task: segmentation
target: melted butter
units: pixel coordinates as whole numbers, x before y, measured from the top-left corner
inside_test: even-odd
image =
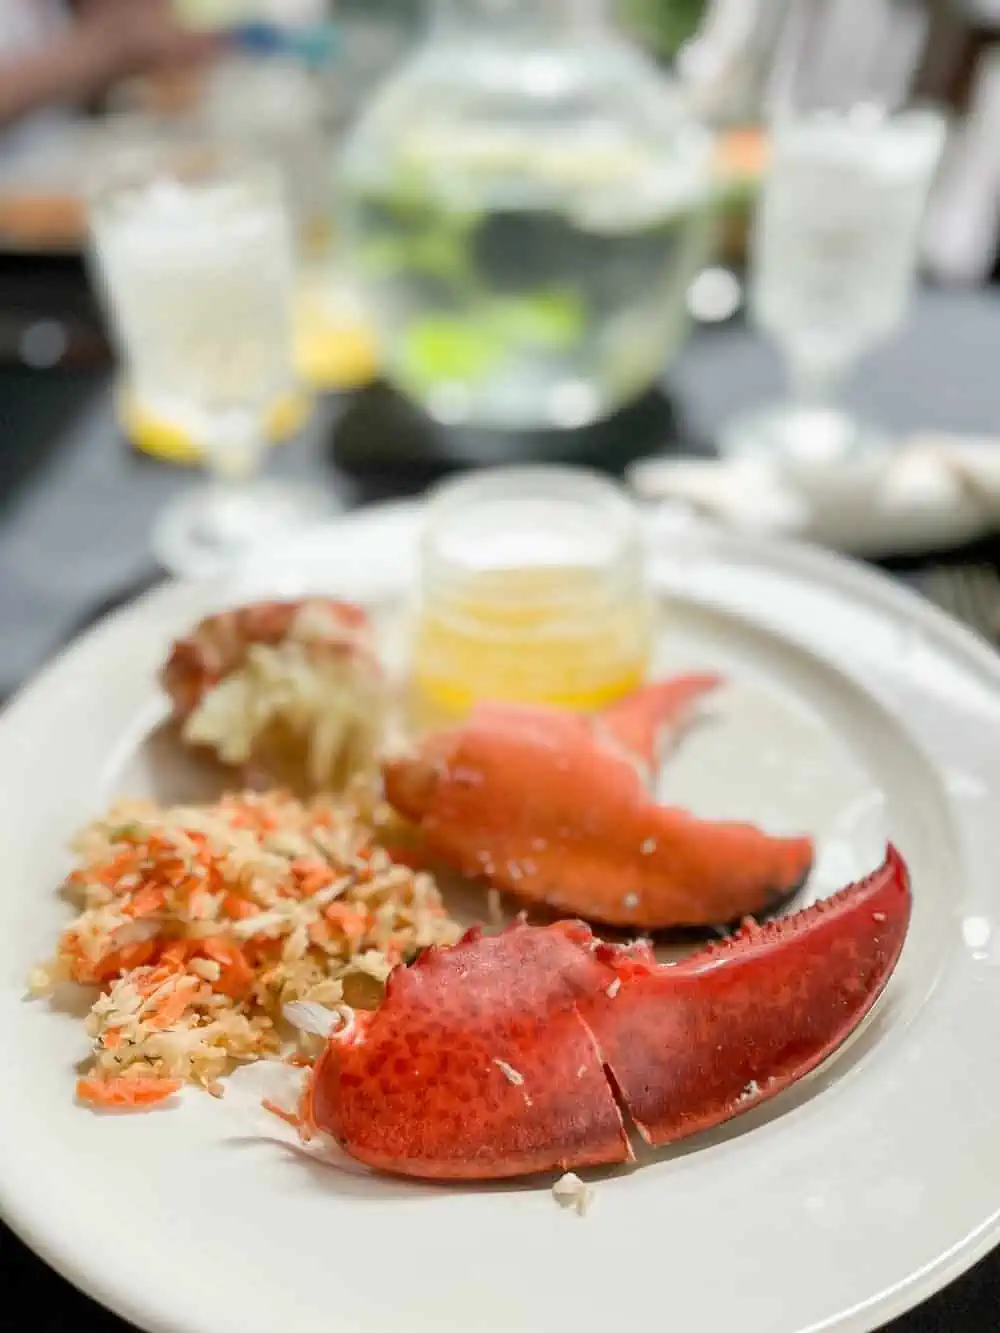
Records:
[[[637,589],[628,597],[598,568],[568,566],[496,570],[470,574],[460,585],[424,602],[414,637],[412,687],[417,716],[460,715],[481,700],[557,705],[577,710],[595,710],[633,691],[645,678],[650,649],[649,607]]]

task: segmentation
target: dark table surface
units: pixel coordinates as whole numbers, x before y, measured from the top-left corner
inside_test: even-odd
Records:
[[[46,373],[0,367],[0,699],[94,617],[158,580],[147,546],[151,519],[167,500],[191,482],[190,473],[138,456],[123,443],[115,426],[108,373],[92,368]],[[904,334],[865,364],[850,395],[855,403],[895,430],[930,429],[1000,435],[1000,298],[992,294],[922,293]],[[307,478],[329,490],[332,504],[347,508],[366,501],[415,492],[449,463],[497,458],[496,439],[449,440],[450,459],[442,457],[442,441],[426,435],[392,396],[377,388],[351,400],[324,402],[301,440],[273,452],[274,471]],[[779,391],[780,367],[770,352],[738,322],[697,333],[670,375],[667,394],[652,396],[609,427],[571,442],[577,455],[615,470],[630,458],[665,449],[705,450],[727,416]],[[36,1333],[124,1333],[125,1325],[73,1290],[0,1225],[0,1267],[8,1310],[30,1311]],[[993,1255],[928,1303],[888,1326],[892,1333],[983,1333],[1000,1327],[1000,1254]],[[522,451],[567,453],[566,437],[521,442]],[[974,555],[996,558],[1000,545],[981,543]],[[919,571],[920,561],[888,562],[898,572]]]

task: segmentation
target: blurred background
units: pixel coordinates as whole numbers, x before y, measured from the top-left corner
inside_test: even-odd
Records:
[[[0,0],[0,622],[11,645],[0,668],[2,696],[81,623],[164,572],[210,572],[259,531],[278,532],[367,499],[413,493],[450,468],[535,458],[587,462],[634,479],[638,489],[745,523],[769,511],[767,498],[804,464],[854,465],[903,455],[914,439],[942,444],[923,514],[888,534],[827,476],[805,534],[909,570],[989,538],[1000,508],[990,447],[955,481],[954,441],[990,445],[1000,417],[993,349],[1000,339],[1000,4],[982,0],[308,0]],[[659,470],[641,460],[712,459],[766,464],[749,513],[732,509],[732,472]],[[235,167],[262,161],[280,178],[282,218]],[[231,156],[195,183],[177,153],[210,143]],[[206,464],[214,491],[196,486]]]
[[[1,0],[0,13],[0,242],[3,252],[0,352],[5,367],[67,373],[110,368],[108,342],[81,263],[86,227],[82,188],[95,127],[106,116],[138,111],[182,118],[198,111],[230,132],[295,141],[300,158],[316,155],[303,173],[319,190],[318,212],[336,205],[320,184],[324,164],[376,86],[409,54],[425,29],[428,4],[413,0],[182,0],[173,6],[142,0]],[[925,274],[938,283],[988,284],[996,279],[1000,213],[1000,150],[992,151],[999,108],[996,46],[1000,7],[991,0],[871,0],[861,7],[848,1],[804,0],[824,15],[822,48],[798,51],[807,78],[848,95],[862,70],[870,92],[893,103],[909,97],[942,101],[958,119],[949,155],[953,160],[938,182],[925,247]],[[734,205],[721,244],[727,258],[741,258],[754,182],[764,162],[764,124],[788,36],[803,0],[613,0],[614,20],[689,90],[693,107],[747,178],[746,200]],[[317,347],[303,349],[303,363],[321,378],[344,383],[373,373],[367,350],[345,338],[340,356]],[[175,23],[199,34],[222,33],[225,43],[183,42],[166,17],[170,10]]]

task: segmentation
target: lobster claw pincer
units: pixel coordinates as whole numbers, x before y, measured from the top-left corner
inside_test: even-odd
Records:
[[[527,902],[544,903],[557,911],[612,925],[644,930],[725,923],[765,912],[799,889],[813,863],[811,839],[771,837],[749,824],[713,822],[656,803],[649,788],[662,745],[678,733],[697,702],[720,682],[718,676],[693,674],[649,686],[592,718],[550,708],[490,704],[477,707],[463,725],[431,736],[412,753],[386,761],[383,772],[387,799],[397,812],[417,825],[428,853],[466,875],[479,877]]]
[[[826,901],[762,927],[750,922],[736,935],[675,965],[659,965],[646,944],[619,946],[602,943],[581,922],[565,921],[541,928],[518,922],[492,937],[473,929],[454,947],[428,950],[414,965],[392,972],[382,1007],[356,1016],[347,1036],[333,1036],[311,1075],[303,1107],[304,1123],[334,1135],[351,1155],[375,1168],[415,1177],[481,1179],[631,1160],[623,1111],[650,1145],[663,1145],[721,1123],[778,1093],[821,1063],[856,1029],[883,989],[902,951],[911,909],[909,877],[903,860],[891,846],[880,869]]]

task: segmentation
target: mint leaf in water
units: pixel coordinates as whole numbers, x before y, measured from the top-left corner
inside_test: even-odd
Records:
[[[482,378],[492,370],[506,352],[506,341],[488,326],[481,326],[458,317],[439,315],[428,317],[411,325],[405,334],[402,361],[403,373],[408,381],[424,388],[446,381],[472,382]]]
[[[499,336],[515,342],[532,344],[542,348],[556,349],[571,346],[582,339],[586,323],[586,308],[580,295],[568,288],[557,287],[499,299],[491,306],[489,320]]]

